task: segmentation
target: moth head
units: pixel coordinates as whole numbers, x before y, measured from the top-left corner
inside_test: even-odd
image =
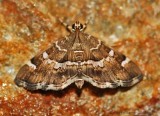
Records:
[[[78,21],[76,21],[72,26],[72,31],[77,31],[75,30],[83,31],[84,29],[83,24],[82,24]]]

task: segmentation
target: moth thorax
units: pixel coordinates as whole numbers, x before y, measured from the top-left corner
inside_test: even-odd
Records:
[[[74,51],[74,57],[75,61],[82,61],[84,58],[84,51]]]
[[[81,89],[84,83],[84,80],[83,79],[79,79],[75,81],[75,86],[76,84],[77,88]]]

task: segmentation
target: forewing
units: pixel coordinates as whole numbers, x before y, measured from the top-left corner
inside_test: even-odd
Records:
[[[91,35],[90,40],[95,41],[94,43],[97,43],[97,46],[91,47],[90,47],[91,55],[95,60],[92,65],[85,66],[85,70],[83,75],[83,79],[86,81],[87,81],[93,85],[100,88],[114,88],[118,86],[127,87],[127,86],[131,86],[139,82],[142,78],[142,73],[136,64],[134,63],[128,58],[122,54],[108,47],[102,42],[100,40],[100,42],[95,38],[92,36]],[[89,42],[90,44],[90,46],[93,46],[91,43],[93,42]]]
[[[59,90],[63,89],[75,81],[76,71],[75,66],[68,66],[67,69],[60,68],[63,63],[66,60],[65,57],[67,53],[67,48],[68,50],[72,43],[72,39],[69,40],[69,38],[72,38],[72,37],[68,36],[70,37],[68,38],[67,37],[60,40],[54,43],[53,44],[50,48],[43,52],[37,55],[33,58],[32,57],[31,61],[24,65],[19,71],[15,79],[15,83],[20,86],[22,86],[30,90],[35,90],[39,89],[48,90]]]

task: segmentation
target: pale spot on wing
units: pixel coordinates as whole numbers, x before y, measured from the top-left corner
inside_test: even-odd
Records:
[[[122,61],[121,66],[123,67],[128,63],[131,61],[129,60],[131,59],[127,58],[126,59]]]
[[[19,85],[23,87],[27,87],[26,83],[24,82],[20,82]]]
[[[96,66],[103,67],[105,66],[103,64],[104,60],[104,59],[101,60],[96,62],[91,63],[93,64],[93,67],[98,67]]]
[[[32,68],[35,69],[36,69],[36,65],[34,65],[33,62],[32,64],[30,60],[28,63],[27,61],[27,65]]]
[[[119,85],[117,86],[123,86],[124,85],[122,80],[119,80],[117,84]]]
[[[80,65],[85,65],[86,64],[90,65],[90,64],[94,66],[92,67],[98,67],[96,66],[103,67],[103,65],[104,59],[103,59],[99,61],[88,60],[88,61],[81,62]]]
[[[108,63],[110,61],[110,57],[108,57],[105,59]]]
[[[42,88],[42,87],[46,85],[46,82],[41,82],[43,83],[38,83],[36,84],[36,88],[37,90]]]
[[[143,76],[141,75],[138,76],[133,78],[132,81],[131,85],[133,85],[139,82],[141,80],[140,76],[141,77]]]
[[[88,35],[87,39],[88,41],[91,37],[91,35]]]
[[[48,55],[45,51],[43,54],[43,58],[46,59],[48,58]]]
[[[41,89],[42,87],[41,83],[37,83],[36,88],[37,89]]]
[[[67,37],[66,35],[65,38],[68,42],[69,38],[68,35]]]
[[[56,61],[48,59],[45,61],[49,64],[51,64],[52,62],[56,63],[54,62]]]
[[[49,87],[46,88],[46,90],[50,90],[54,89],[54,86],[55,85],[51,84],[47,86]]]
[[[114,56],[114,52],[115,51],[111,50],[110,49],[109,56]]]

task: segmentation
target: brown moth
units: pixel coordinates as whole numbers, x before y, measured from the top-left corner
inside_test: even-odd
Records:
[[[138,67],[128,58],[122,54],[106,46],[103,42],[92,36],[88,34],[84,33],[87,24],[83,25],[77,21],[71,26],[67,25],[67,29],[71,32],[68,36],[61,38],[59,40],[52,44],[52,46],[45,51],[39,54],[34,57],[26,64],[20,69],[15,79],[15,83],[20,86],[24,87],[30,90],[36,90],[40,89],[45,90],[62,90],[74,82],[78,88],[82,88],[84,81],[88,82],[95,86],[99,88],[115,88],[119,86],[126,87],[131,86],[139,82],[143,78],[142,73]]]

